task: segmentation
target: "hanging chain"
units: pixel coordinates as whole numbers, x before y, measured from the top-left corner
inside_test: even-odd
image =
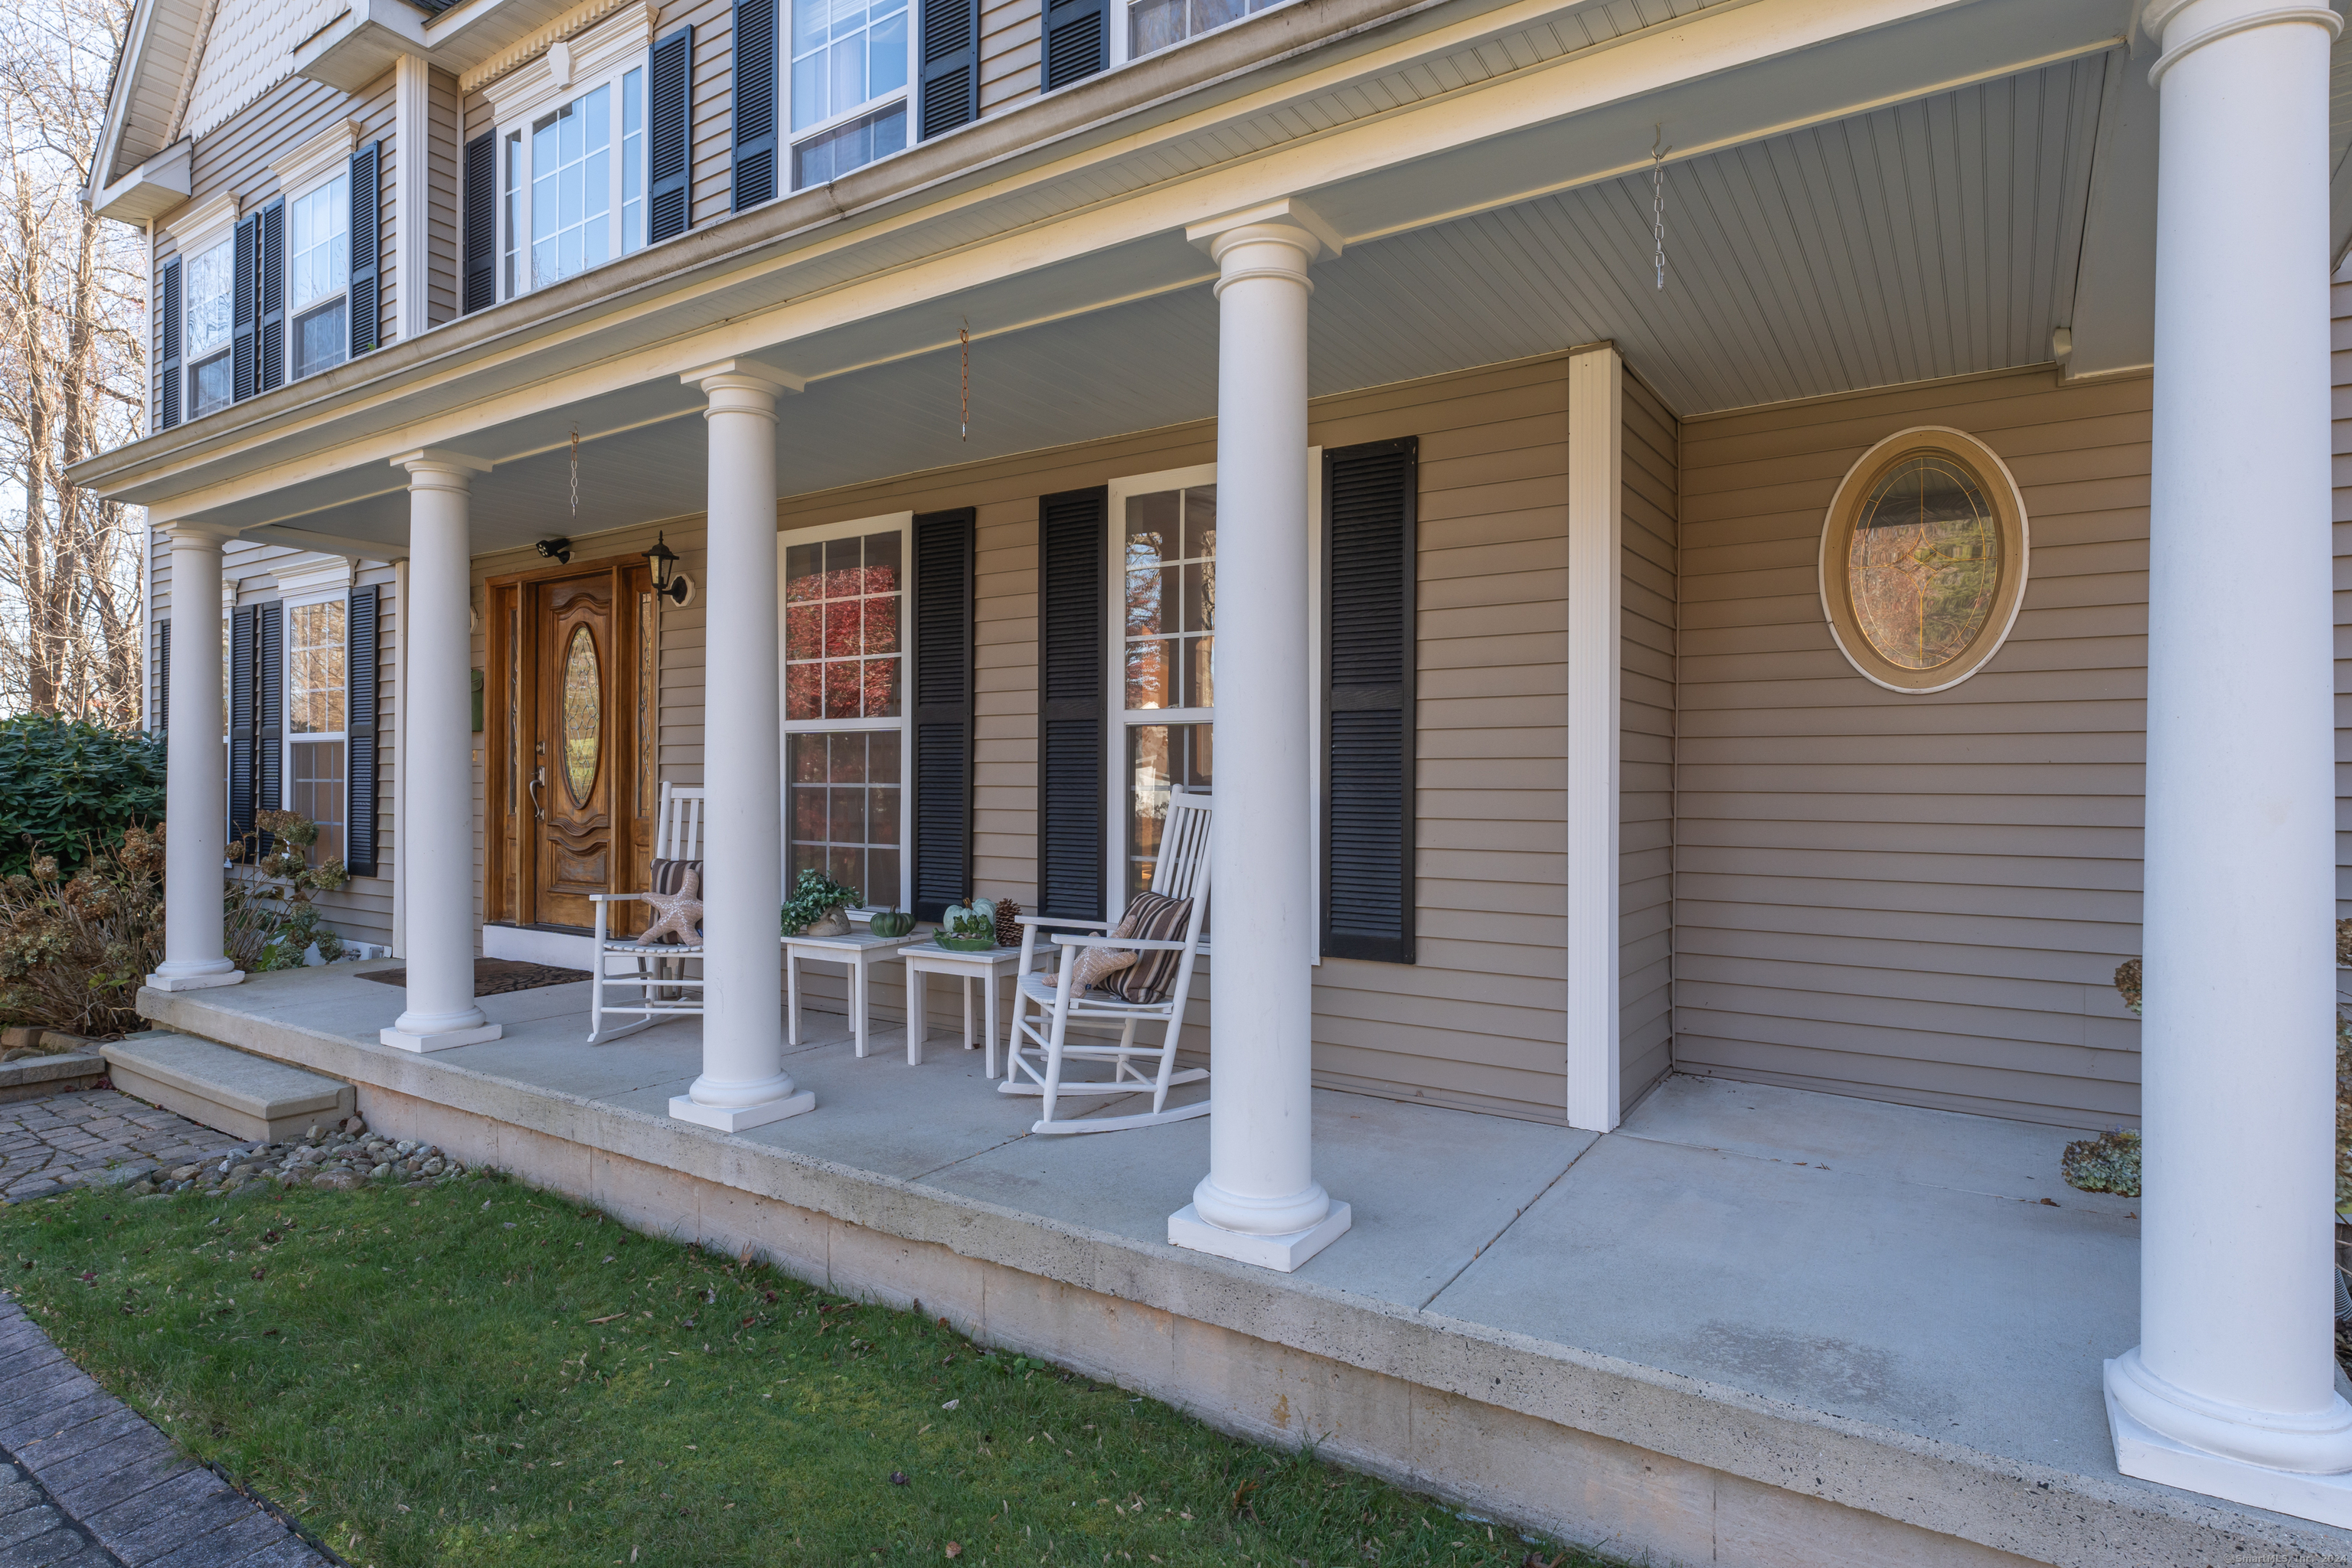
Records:
[[[970,338],[968,319],[964,319],[959,331],[961,361],[960,371],[960,416],[961,438],[967,443],[969,438],[969,351]]]
[[[577,517],[579,509],[579,434],[575,423],[571,431],[570,479],[570,503],[572,515]]]
[[[1663,158],[1670,149],[1654,143],[1654,226],[1655,285],[1656,290],[1663,290],[1665,271],[1664,232],[1663,190]]]

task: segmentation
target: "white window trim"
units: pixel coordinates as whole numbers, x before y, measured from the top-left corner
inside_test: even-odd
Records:
[[[804,188],[795,182],[793,155],[797,147],[899,102],[905,103],[908,121],[906,143],[898,152],[878,157],[859,168],[870,167],[913,149],[918,142],[918,90],[920,70],[920,0],[907,0],[907,80],[899,89],[865,100],[822,121],[796,131],[792,128],[792,96],[793,68],[792,0],[780,0],[777,37],[779,171],[775,189],[785,195]]]
[[[1107,68],[1116,68],[1135,59],[1148,58],[1166,54],[1286,5],[1291,0],[1279,0],[1212,28],[1191,34],[1177,42],[1140,56],[1129,53],[1129,0],[1107,0],[1110,13],[1106,19],[1109,29],[1107,43]]]
[[[913,677],[911,570],[913,510],[908,510],[780,533],[776,576],[778,686],[782,860],[786,896],[790,898],[792,886],[790,739],[796,734],[894,731],[900,735],[899,896],[896,910],[912,909],[913,814],[908,808],[911,801]],[[786,575],[789,547],[847,537],[859,537],[896,530],[901,540],[900,597],[900,713],[898,717],[795,721],[786,718]]]
[[[1115,923],[1124,913],[1127,895],[1126,831],[1132,806],[1125,734],[1129,728],[1159,724],[1214,722],[1214,708],[1130,710],[1125,706],[1124,524],[1127,500],[1133,496],[1217,483],[1217,464],[1211,463],[1111,479],[1106,510],[1106,671],[1112,722],[1107,753],[1106,916]],[[1310,752],[1319,758],[1321,748],[1324,612],[1323,576],[1322,447],[1307,447],[1307,687],[1305,715]],[[1309,888],[1319,906],[1321,767],[1309,769]],[[1312,963],[1320,964],[1319,935]],[[1217,657],[1212,652],[1213,678]]]
[[[356,149],[362,128],[359,121],[348,120],[331,124],[295,150],[268,165],[280,189],[289,203],[298,196],[306,194],[325,179],[348,169],[350,158]]]
[[[603,267],[633,253],[625,249],[625,204],[623,79],[631,69],[646,69],[648,164],[650,145],[651,87],[650,55],[657,17],[656,6],[640,0],[572,38],[554,41],[535,59],[482,89],[490,105],[493,156],[495,275],[500,300],[523,297],[537,290],[530,278],[528,234],[513,235],[507,205],[507,151],[509,137],[520,132],[524,166],[519,217],[527,226],[531,184],[530,129],[535,120],[605,85],[613,88],[613,250]],[[506,290],[505,264],[509,247],[515,248],[519,263],[514,289]],[[650,205],[650,170],[647,166],[640,199]]]
[[[232,241],[242,209],[236,194],[228,191],[191,207],[163,229],[176,244],[173,260],[182,265],[181,284],[180,360],[182,425],[199,417],[195,398],[196,356],[190,352],[187,339],[189,265],[221,243]],[[161,317],[160,268],[151,268],[154,297],[151,306]],[[228,343],[213,353],[234,353],[234,325]],[[235,282],[232,275],[231,296],[233,306]]]
[[[337,731],[296,733],[290,713],[294,700],[294,641],[291,619],[296,609],[321,604],[348,604],[348,593],[355,578],[354,563],[348,557],[317,556],[274,563],[271,571],[278,585],[282,631],[280,637],[281,671],[280,772],[281,808],[290,810],[294,789],[294,754],[297,745],[335,742],[344,744],[345,794],[341,827],[348,861],[350,799],[349,706],[350,671],[345,666],[345,729]],[[348,617],[344,627],[348,643]]]

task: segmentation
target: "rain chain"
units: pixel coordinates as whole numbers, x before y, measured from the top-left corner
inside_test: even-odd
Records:
[[[1663,291],[1665,271],[1665,265],[1663,185],[1664,158],[1673,148],[1658,144],[1662,142],[1662,125],[1654,142],[1653,155],[1654,175],[1654,224],[1655,285],[1657,290]]]
[[[572,426],[570,447],[570,500],[571,514],[576,518],[579,508],[579,435],[576,424]]]

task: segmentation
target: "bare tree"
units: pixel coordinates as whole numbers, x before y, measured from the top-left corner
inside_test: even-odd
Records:
[[[0,711],[58,714],[128,725],[139,718],[143,667],[141,605],[144,513],[90,495],[66,478],[71,465],[141,433],[146,315],[143,238],[137,230],[97,218],[80,200],[91,179],[110,77],[130,15],[130,0],[0,0]]]

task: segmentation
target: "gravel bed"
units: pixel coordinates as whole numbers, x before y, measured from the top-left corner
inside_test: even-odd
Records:
[[[411,1140],[389,1140],[369,1131],[362,1118],[355,1115],[334,1123],[314,1123],[299,1141],[243,1145],[206,1163],[125,1173],[115,1181],[132,1195],[168,1194],[193,1189],[207,1194],[230,1195],[247,1188],[308,1186],[349,1189],[369,1183],[424,1186],[460,1178],[467,1169],[453,1156],[433,1145]]]

